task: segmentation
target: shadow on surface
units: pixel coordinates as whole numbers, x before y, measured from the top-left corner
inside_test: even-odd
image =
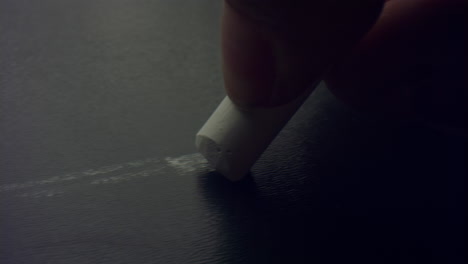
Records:
[[[314,134],[303,148],[316,151],[289,153],[298,147],[286,148],[296,139],[283,135],[260,163],[261,170],[241,183],[232,184],[215,173],[201,176],[199,184],[210,211],[219,217],[219,233],[222,238],[218,251],[226,263],[340,263],[352,261],[359,263],[461,263],[463,254],[463,186],[464,164],[463,139],[448,137],[422,127],[410,126],[391,128],[374,123],[351,122],[342,127],[322,128],[323,133]],[[301,131],[312,135],[307,126]],[[276,151],[281,151],[281,158],[275,156]]]

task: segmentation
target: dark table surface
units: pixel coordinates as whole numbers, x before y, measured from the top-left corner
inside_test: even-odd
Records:
[[[132,1],[122,0],[0,0],[0,263],[386,263],[462,263],[464,218],[464,140],[417,125],[396,125],[356,113],[340,103],[322,86],[314,93],[253,168],[251,178],[234,185],[210,170],[194,148],[194,135],[224,96],[220,69],[219,24],[221,0]]]

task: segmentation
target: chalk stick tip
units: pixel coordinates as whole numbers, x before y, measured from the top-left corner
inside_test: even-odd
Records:
[[[228,179],[233,182],[242,180],[248,173],[249,171],[245,172],[241,170],[239,166],[235,166],[235,158],[233,155],[232,150],[225,148],[206,135],[201,134],[197,134],[195,142],[197,150],[201,153],[212,167],[218,172]]]

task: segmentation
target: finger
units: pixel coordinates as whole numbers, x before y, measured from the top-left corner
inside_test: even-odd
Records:
[[[326,79],[328,86],[337,96],[355,107],[369,111],[385,113],[402,117],[421,118],[438,122],[444,122],[461,127],[464,101],[466,102],[464,82],[466,32],[464,20],[466,16],[466,1],[432,0],[428,1],[420,0],[409,1],[401,0],[393,0],[386,3],[379,20],[354,49],[351,55],[335,66]]]
[[[361,1],[357,4],[344,0],[325,1],[231,0],[224,7],[222,40],[223,52],[223,67],[225,86],[228,94],[234,102],[240,105],[255,106],[272,106],[287,103],[298,96],[313,82],[322,78],[327,67],[346,52],[371,26],[378,16],[382,0],[371,0]]]

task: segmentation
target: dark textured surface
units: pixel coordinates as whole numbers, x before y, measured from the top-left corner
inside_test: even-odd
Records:
[[[360,117],[336,101],[325,89],[321,88],[311,97],[254,168],[251,179],[233,185],[209,170],[194,152],[193,136],[223,96],[218,41],[220,1],[152,1],[0,0],[0,263],[363,263],[462,263],[463,245],[464,141],[417,126],[396,127],[371,118]]]

